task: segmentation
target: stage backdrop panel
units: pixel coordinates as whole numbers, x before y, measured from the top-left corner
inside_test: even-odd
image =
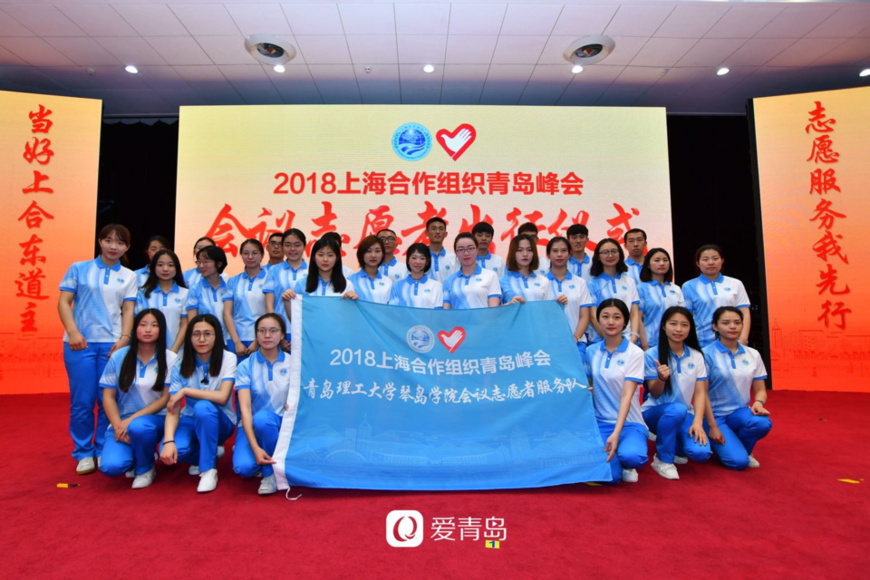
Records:
[[[94,233],[95,229],[101,109],[101,101],[0,91],[0,184],[4,209],[0,231],[1,246],[0,267],[6,281],[0,287],[0,297],[4,306],[0,314],[0,394],[66,392],[68,385],[62,359],[63,328],[57,314],[58,284],[71,262],[92,259],[95,254]]]
[[[597,425],[583,364],[561,306],[554,301],[541,301],[507,307],[456,311],[407,308],[331,298],[297,298],[291,306],[294,342],[290,390],[275,456],[279,488],[300,484],[309,487],[414,490],[492,489],[538,487],[585,481],[611,481],[611,471]]]
[[[870,391],[866,378],[870,369],[870,269],[870,147],[870,89],[864,88],[755,99],[753,103],[764,245],[772,375],[775,388],[805,390]]]
[[[425,240],[424,224],[436,214],[448,222],[447,245],[452,246],[454,236],[481,221],[493,223],[496,233],[492,250],[504,256],[518,225],[530,220],[538,225],[541,246],[575,222],[588,225],[593,243],[607,236],[619,239],[632,226],[647,230],[651,245],[671,248],[670,204],[665,109],[459,106],[248,106],[244,107],[182,107],[180,113],[176,243],[185,267],[192,267],[195,238],[210,235],[230,254],[230,273],[241,271],[238,244],[250,236],[264,241],[269,233],[299,227],[309,238],[309,245],[328,230],[343,233],[347,265],[357,269],[354,249],[362,238],[388,226],[400,237],[399,256],[412,243]]]

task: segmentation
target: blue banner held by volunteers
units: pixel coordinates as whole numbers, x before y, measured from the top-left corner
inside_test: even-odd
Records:
[[[553,300],[506,307],[458,311],[413,309],[332,298],[295,299],[292,306],[294,376],[275,457],[279,486],[300,485],[315,487],[408,490],[442,490],[540,487],[585,481],[611,481],[610,470],[596,423],[582,362],[560,306]]]

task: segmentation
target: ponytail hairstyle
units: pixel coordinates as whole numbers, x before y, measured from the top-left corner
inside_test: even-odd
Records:
[[[150,315],[156,319],[159,329],[159,334],[156,345],[155,356],[157,360],[158,370],[154,385],[150,387],[152,391],[160,392],[164,389],[167,375],[166,354],[166,320],[161,310],[150,308],[141,311],[134,319],[133,331],[130,338],[129,348],[122,362],[118,378],[118,386],[121,391],[127,393],[137,374],[137,363],[139,342],[137,328],[145,316]]]

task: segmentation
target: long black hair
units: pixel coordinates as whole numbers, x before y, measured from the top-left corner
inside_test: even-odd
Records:
[[[149,275],[142,287],[145,297],[150,298],[151,292],[157,288],[159,280],[156,274],[156,266],[160,257],[167,255],[172,259],[176,270],[174,281],[180,288],[186,288],[183,273],[178,256],[171,250],[163,249],[156,252],[149,267]]]
[[[203,322],[211,326],[215,335],[215,342],[210,355],[209,368],[209,375],[215,377],[219,375],[223,360],[224,340],[222,328],[219,320],[213,314],[199,314],[189,321],[186,331],[184,341],[184,348],[180,371],[183,378],[190,378],[193,374],[196,367],[196,352],[193,347],[192,338],[194,328],[197,323]]]
[[[336,262],[332,270],[331,277],[331,282],[333,287],[336,292],[343,293],[347,285],[343,272],[341,256],[341,248],[334,236],[327,236],[325,235],[316,241],[313,245],[311,253],[311,260],[309,264],[309,272],[306,284],[306,292],[311,293],[316,290],[320,276],[315,257],[318,251],[325,247],[331,249],[334,253],[336,257]]]
[[[665,310],[662,316],[659,328],[659,340],[657,348],[659,364],[665,364],[669,365],[671,349],[665,331],[666,325],[670,318],[677,314],[681,314],[687,318],[690,325],[690,329],[688,334],[684,341],[684,345],[700,352],[701,350],[697,336],[696,327],[692,313],[687,308],[680,306],[672,306]],[[672,386],[670,377],[664,382],[664,392],[668,394],[672,393]]]
[[[135,379],[137,372],[137,362],[139,342],[136,330],[145,316],[150,315],[154,316],[158,324],[159,334],[155,349],[155,356],[157,360],[158,370],[155,382],[151,390],[159,392],[164,389],[167,371],[166,358],[166,320],[162,312],[157,309],[149,308],[142,311],[135,317],[128,350],[121,365],[118,380],[118,386],[121,391],[127,392]]]

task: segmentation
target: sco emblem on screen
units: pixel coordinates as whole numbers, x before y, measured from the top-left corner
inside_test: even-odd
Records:
[[[432,147],[432,138],[430,132],[422,125],[415,123],[406,123],[397,128],[393,135],[392,144],[394,151],[400,158],[410,161],[416,161],[422,159],[427,156]]]

